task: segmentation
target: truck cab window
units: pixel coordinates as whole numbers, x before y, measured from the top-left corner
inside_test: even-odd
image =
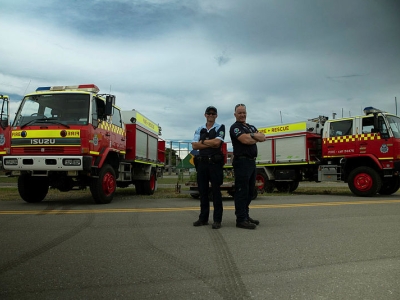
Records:
[[[381,116],[379,116],[378,121],[379,128],[379,132],[381,133],[382,138],[388,138],[390,137],[388,129],[384,120]]]
[[[361,133],[364,134],[372,133],[373,131],[374,125],[374,121],[373,116],[369,116],[362,119],[362,129]]]
[[[331,122],[330,125],[330,135],[331,137],[336,136],[341,136],[352,135],[352,120],[344,120],[342,121]]]
[[[105,120],[108,118],[105,115],[105,101],[99,98],[95,98],[93,106],[93,114],[95,114],[96,112],[97,118],[98,119],[100,120],[98,121]],[[93,116],[94,118],[94,115]]]
[[[400,118],[395,116],[388,116],[388,120],[390,128],[395,138],[400,138]]]
[[[115,107],[113,107],[113,111],[112,122],[113,124],[119,127],[122,127],[121,117],[120,110]]]

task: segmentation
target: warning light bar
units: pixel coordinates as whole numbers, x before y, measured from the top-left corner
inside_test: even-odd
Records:
[[[60,91],[75,90],[79,90],[97,93],[100,91],[98,87],[94,84],[80,84],[82,85],[65,86],[61,86],[43,87],[38,87],[36,90],[37,92],[42,91]]]
[[[372,107],[365,107],[367,108],[363,108],[365,109],[363,110],[365,114],[366,115],[374,113],[380,113],[384,112],[376,108]]]

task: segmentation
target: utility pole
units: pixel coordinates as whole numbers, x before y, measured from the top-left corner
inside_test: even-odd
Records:
[[[171,175],[172,171],[172,141],[170,141],[170,145],[169,158],[168,173],[168,175]]]

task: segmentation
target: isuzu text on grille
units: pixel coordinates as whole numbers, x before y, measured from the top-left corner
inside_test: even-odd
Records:
[[[31,139],[31,144],[38,145],[55,144],[55,139]]]

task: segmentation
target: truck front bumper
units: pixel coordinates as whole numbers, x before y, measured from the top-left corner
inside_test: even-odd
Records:
[[[81,171],[83,170],[88,171],[91,169],[92,161],[92,156],[29,156],[31,157],[23,156],[3,156],[3,169],[11,171]]]

